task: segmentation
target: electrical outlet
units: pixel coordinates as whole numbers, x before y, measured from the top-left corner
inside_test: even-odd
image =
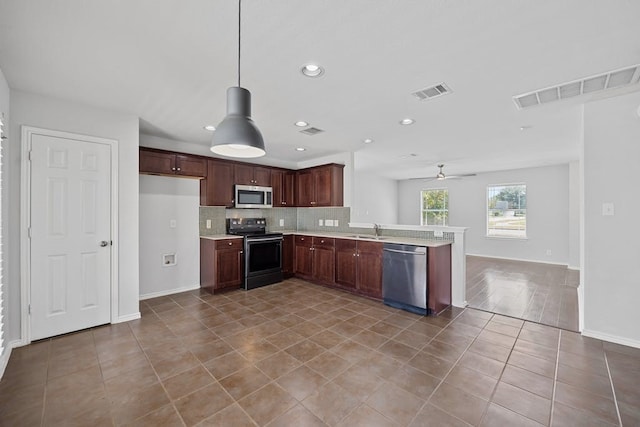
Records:
[[[553,255],[552,254],[552,250],[551,249],[547,249],[546,251],[546,255],[549,256]]]
[[[614,214],[614,204],[610,202],[606,202],[602,204],[602,215],[605,216],[613,216]]]
[[[337,227],[339,226],[339,220],[335,219],[337,220],[334,220],[334,226]]]
[[[284,226],[284,219],[279,219],[279,226],[282,227]]]
[[[321,226],[323,226],[323,220],[321,219],[318,220],[318,225]]]
[[[175,219],[171,219],[173,220],[170,220],[170,228],[176,228],[177,224],[177,221]]]
[[[332,228],[334,221],[330,219],[326,219],[325,222],[325,226],[331,226]]]
[[[212,223],[211,225],[211,221],[212,220],[208,219],[206,221],[206,227],[207,229],[211,229]]]
[[[434,237],[443,237],[443,231],[441,230],[434,230]]]

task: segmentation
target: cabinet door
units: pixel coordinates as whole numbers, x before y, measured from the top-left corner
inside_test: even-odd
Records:
[[[310,278],[313,273],[313,254],[312,247],[313,237],[308,236],[295,235],[295,252],[294,256],[295,274]]]
[[[256,185],[254,182],[254,176],[253,167],[249,165],[241,164],[234,164],[234,183],[241,185]]]
[[[317,247],[314,246],[313,255],[313,278],[318,281],[327,284],[333,284],[335,279],[335,251],[333,248]]]
[[[207,164],[206,159],[195,156],[186,155],[180,154],[175,154],[176,164],[176,174],[186,176],[203,178],[207,176]]]
[[[238,286],[242,284],[243,264],[243,251],[236,248],[231,249],[217,250],[216,253],[216,282],[215,289],[219,289]]]
[[[451,245],[436,247],[428,247],[428,276],[427,280],[428,290],[428,306],[430,314],[438,314],[451,305]]]
[[[312,172],[307,170],[308,171],[303,171],[297,172],[296,179],[297,183],[296,200],[297,206],[304,207],[309,207],[315,205],[315,197],[314,176]]]
[[[221,206],[232,207],[234,200],[233,186],[234,168],[232,163],[214,160],[208,160],[208,165],[207,178],[201,181],[201,204],[205,206]]]
[[[332,206],[332,172],[330,168],[322,168],[313,170],[315,191],[315,202],[314,206]]]
[[[139,154],[139,172],[144,173],[170,175],[175,174],[176,162],[176,154],[170,153],[158,152],[140,149]]]
[[[279,207],[286,206],[286,203],[283,203],[284,199],[284,181],[285,171],[275,169],[271,171],[271,184],[273,192],[273,196],[272,203],[274,207]]]
[[[292,235],[287,235],[283,237],[282,253],[283,255],[282,259],[282,263],[283,273],[285,277],[291,277],[294,273],[294,240]]]
[[[374,298],[382,298],[382,254],[383,244],[375,242],[363,242],[358,242],[357,265],[357,288],[359,292]]]
[[[262,186],[271,186],[271,168],[263,167],[253,167],[253,185]]]
[[[342,286],[355,290],[356,286],[356,240],[336,239],[335,258],[335,283]]]
[[[281,201],[282,206],[288,206],[292,207],[296,206],[295,191],[296,189],[295,184],[296,186],[295,172],[291,171],[287,171],[284,175],[283,180],[283,188],[282,193],[283,195]]]

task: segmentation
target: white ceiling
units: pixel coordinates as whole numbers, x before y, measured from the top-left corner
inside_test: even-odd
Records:
[[[242,85],[253,93],[253,118],[265,137],[268,153],[261,163],[298,162],[345,151],[355,151],[356,169],[399,179],[436,174],[435,163],[446,163],[445,173],[454,174],[563,163],[578,158],[581,129],[581,103],[591,98],[559,102],[519,112],[512,99],[514,95],[640,63],[640,0],[543,0],[515,1],[493,0],[321,0],[304,2],[289,0],[247,0],[243,1]],[[225,89],[236,84],[237,60],[237,1],[228,0],[29,0],[0,0],[0,66],[11,88],[48,95],[137,115],[143,133],[208,146],[211,136],[202,126],[219,123],[225,114]],[[443,82],[453,90],[453,94],[420,102],[410,92]],[[301,65],[316,61],[327,70],[321,78],[311,79],[300,74]],[[326,132],[315,136],[302,135],[293,123],[302,119]],[[399,126],[398,121],[407,116],[417,120],[413,126]],[[375,143],[364,145],[363,138],[373,138]],[[299,146],[308,148],[303,153],[293,150]]]

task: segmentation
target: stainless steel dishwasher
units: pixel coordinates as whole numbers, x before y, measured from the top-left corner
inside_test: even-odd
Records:
[[[414,313],[427,315],[427,251],[426,247],[388,243],[383,245],[383,283],[382,288],[384,304],[406,310]]]

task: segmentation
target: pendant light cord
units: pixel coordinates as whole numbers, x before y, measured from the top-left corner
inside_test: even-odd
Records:
[[[240,78],[241,77],[240,73],[241,49],[241,0],[239,0],[238,13],[238,87],[241,87]]]

